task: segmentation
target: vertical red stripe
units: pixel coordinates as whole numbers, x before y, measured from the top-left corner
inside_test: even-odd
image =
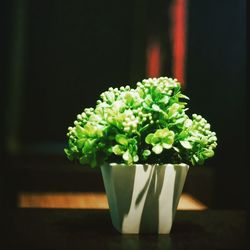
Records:
[[[154,41],[149,43],[147,51],[147,73],[148,77],[159,77],[160,75],[160,46],[159,41]]]
[[[173,28],[172,26],[173,44],[173,76],[179,80],[182,84],[182,86],[184,85],[185,73],[185,49],[186,51],[185,42],[185,34],[186,28],[185,24],[186,14],[186,0],[175,0],[172,11],[172,20]]]

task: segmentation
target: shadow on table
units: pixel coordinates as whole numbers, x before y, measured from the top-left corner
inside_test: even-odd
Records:
[[[63,213],[56,218],[51,215],[49,219],[51,224],[57,232],[63,235],[67,234],[73,236],[75,240],[84,239],[85,246],[90,246],[94,249],[102,246],[103,249],[154,249],[175,249],[176,241],[182,241],[186,239],[180,239],[184,234],[188,238],[189,234],[195,235],[200,234],[205,231],[201,226],[187,221],[174,223],[171,233],[167,235],[143,234],[121,234],[114,229],[108,210],[92,210],[82,210],[77,210],[73,213],[69,214]]]
[[[50,224],[51,222],[55,228],[55,230],[61,234],[65,235],[65,234],[73,236],[75,242],[78,241],[79,245],[83,245],[80,241],[84,241],[84,245],[84,247],[94,249],[122,249],[126,250],[147,249],[172,249],[171,244],[171,237],[168,235],[158,235],[148,234],[142,235],[138,234],[122,234],[117,231],[113,226],[111,220],[108,210],[84,210],[83,214],[79,213],[73,215],[69,215],[63,214],[59,217],[53,219],[51,216],[50,220]]]
[[[108,209],[74,209],[75,213],[63,213],[63,208],[62,210],[61,216],[53,217],[53,211],[49,218],[51,223],[60,230],[67,230],[73,232],[94,231],[99,233],[103,233],[108,235],[112,234],[117,235],[123,235],[117,231],[113,226],[111,220]],[[179,234],[184,232],[191,231],[195,233],[200,232],[206,231],[200,225],[193,223],[189,221],[178,221],[173,223],[173,227],[172,228],[171,233]],[[128,234],[122,234],[125,235],[130,235]],[[150,235],[149,233],[145,235]],[[58,210],[57,213],[58,215]]]
[[[88,209],[19,209],[4,215],[8,223],[4,226],[6,235],[5,239],[10,250],[15,249],[21,250],[32,249],[38,250],[51,249],[69,250],[70,249],[78,250],[89,249],[150,249],[154,250],[161,249],[201,249],[205,250],[218,249],[242,249],[245,241],[244,235],[245,231],[245,212],[243,211],[192,211],[178,211],[170,235],[165,235],[141,234],[135,235],[121,234],[114,229],[108,210]]]

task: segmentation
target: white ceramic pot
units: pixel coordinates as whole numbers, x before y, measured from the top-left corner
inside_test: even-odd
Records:
[[[132,166],[127,166],[123,164],[112,163],[101,166],[101,168],[104,184],[108,200],[110,213],[113,225],[119,232],[126,234],[152,233],[157,234],[167,234],[170,232],[179,200],[185,181],[189,166],[185,164],[144,165],[136,164]]]

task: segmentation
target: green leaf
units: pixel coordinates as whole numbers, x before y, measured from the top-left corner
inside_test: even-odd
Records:
[[[156,111],[160,111],[161,110],[159,106],[155,104],[153,104],[152,107],[153,110]]]
[[[151,140],[151,144],[154,145],[158,144],[161,140],[161,138],[154,135]]]
[[[172,148],[172,144],[162,143],[163,148],[168,149]]]
[[[159,144],[155,145],[152,149],[152,151],[156,154],[160,154],[163,150],[163,149],[162,145]]]
[[[151,153],[151,151],[149,150],[144,150],[142,154],[143,154],[143,157],[148,157]]]
[[[136,154],[133,158],[133,162],[138,162],[139,160],[138,154],[137,156]]]
[[[122,145],[127,145],[128,144],[128,140],[125,135],[121,134],[117,134],[115,138],[116,142],[117,142]]]
[[[168,104],[170,97],[166,95],[158,102],[162,103],[166,104],[164,105]]]
[[[180,93],[179,96],[179,98],[183,98],[184,99],[190,100],[190,98],[189,97],[185,95]]]
[[[155,136],[153,135],[155,134],[151,133],[147,135],[145,139],[145,141],[147,144],[151,144],[152,138]]]
[[[133,95],[132,97],[131,93],[127,92],[124,97],[125,100],[130,106],[133,102]]]
[[[108,147],[107,152],[112,153],[113,153],[113,147],[111,146],[112,147]]]
[[[91,167],[96,167],[97,163],[96,155],[95,152],[93,153],[88,155],[88,160],[90,163]]]
[[[211,149],[205,149],[202,153],[202,155],[206,157],[207,158],[213,157],[214,155],[214,151]]]
[[[176,119],[175,124],[181,124],[186,120],[184,119],[186,118],[182,117],[178,119]]]
[[[187,138],[189,134],[188,133],[188,132],[184,130],[178,135],[178,139],[182,141],[183,141],[183,139]]]
[[[143,98],[144,98],[145,93],[144,92],[140,87],[137,91],[138,91],[140,97]]]
[[[165,129],[159,129],[155,132],[155,136],[160,138],[164,138],[168,136],[169,131],[168,128],[163,128]]]
[[[203,136],[200,141],[202,143],[200,144],[206,145],[208,142],[207,137]]]
[[[68,148],[64,148],[64,151],[67,156],[71,155],[70,154],[70,150]]]
[[[191,149],[192,147],[191,143],[188,141],[180,141],[180,143],[183,147],[187,149]]]
[[[95,133],[96,137],[102,137],[103,136],[104,126],[98,126],[100,127],[96,127]]]
[[[174,133],[171,131],[170,131],[167,137],[163,138],[162,142],[167,144],[172,145],[174,142]]]
[[[136,146],[137,142],[137,140],[133,138],[130,138],[128,141],[128,143],[134,145],[132,146]]]
[[[116,145],[112,147],[112,150],[115,155],[121,155],[125,152],[124,151],[122,147],[123,146],[117,145]]]
[[[84,128],[79,125],[77,125],[76,128],[75,132],[76,130],[76,134],[78,138],[82,138],[86,136],[85,135],[86,133]]]
[[[129,151],[128,150],[123,154],[122,158],[123,156],[124,161],[129,162],[127,163],[131,163],[133,159]]]
[[[88,161],[86,157],[84,156],[82,156],[82,158],[81,156],[79,160],[80,164],[84,164],[88,163]]]
[[[199,159],[194,153],[193,158],[196,163],[200,162],[199,161]]]
[[[93,150],[94,149],[95,139],[89,139],[87,140],[86,140],[84,145],[82,149],[83,154],[84,153],[88,153],[88,152]]]
[[[177,147],[173,147],[174,150],[179,153],[180,151]]]
[[[178,103],[173,103],[175,104],[172,104],[168,110],[168,114],[170,117],[175,115],[178,111],[179,107],[180,107]]]
[[[91,137],[95,136],[96,130],[96,128],[92,125],[88,123],[84,126],[84,127],[82,131],[83,131],[84,134],[81,136],[86,135],[88,136]]]
[[[68,159],[72,161],[74,158],[70,150],[66,148],[65,147],[64,151]]]
[[[175,135],[174,131],[171,131],[171,129],[168,134],[169,137],[173,137],[173,139]]]
[[[147,95],[145,99],[145,103],[147,106],[151,106],[152,101],[152,97],[149,95]]]
[[[144,102],[142,104],[143,108],[147,110],[151,110],[150,106]]]
[[[78,148],[82,148],[83,147],[86,140],[86,138],[80,138],[82,139],[78,139],[76,143]]]

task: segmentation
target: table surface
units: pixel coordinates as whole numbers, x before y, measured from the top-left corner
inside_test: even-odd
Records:
[[[154,250],[159,249],[193,249],[211,250],[214,249],[245,249],[246,217],[245,211],[227,210],[182,211],[177,211],[176,217],[170,235],[123,235],[119,233],[113,228],[108,209],[46,209],[20,208],[12,211],[9,211],[3,215],[2,228],[4,232],[3,236],[7,248],[0,248],[8,250],[17,249],[33,250],[48,249],[59,250],[110,249],[122,249],[126,250],[141,249],[150,249]],[[4,244],[2,240],[0,244]]]

